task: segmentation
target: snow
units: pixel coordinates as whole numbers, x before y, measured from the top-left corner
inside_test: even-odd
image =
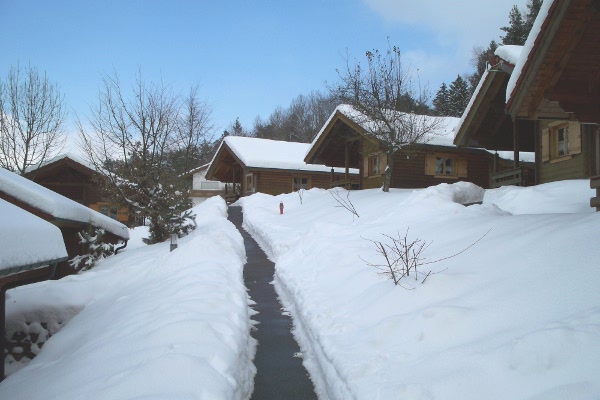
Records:
[[[0,275],[19,271],[22,267],[43,262],[68,257],[61,232],[57,227],[26,211],[12,204],[0,199],[0,242],[2,246],[0,261]]]
[[[424,143],[436,145],[455,147],[453,143],[454,136],[454,132],[459,122],[459,118],[449,117],[434,117],[406,114],[408,119],[414,119],[416,124],[421,123],[422,118],[425,117],[427,121],[438,121],[437,125],[437,129],[424,139]],[[353,106],[346,104],[341,104],[334,110],[325,124],[315,137],[310,145],[307,149],[306,154],[315,145],[337,112],[341,113],[368,131],[373,130],[372,122],[364,115],[358,111]]]
[[[494,54],[498,56],[502,59],[514,65],[518,62],[524,46],[516,45],[502,45],[497,47]]]
[[[258,194],[238,200],[244,210],[244,224],[276,264],[275,288],[294,320],[295,332],[307,367],[322,399],[387,399],[394,398],[427,399],[588,399],[600,396],[597,366],[600,355],[600,285],[598,233],[600,226],[600,213],[594,213],[588,202],[594,194],[586,180],[557,182],[529,188],[506,187],[487,191],[465,182],[416,190],[398,189],[353,191],[349,196],[360,218],[339,207],[327,190],[315,189],[305,192],[302,205],[295,194],[273,196]],[[397,286],[366,263],[382,263],[371,240],[390,241],[386,236],[401,236],[407,232],[410,241],[419,238],[431,243],[424,255],[431,261],[453,255],[481,238],[474,246],[455,257],[421,267],[421,272],[433,271],[423,284],[411,277]],[[284,216],[277,213],[280,200],[285,204]],[[481,205],[462,206],[479,198]]]
[[[0,167],[0,191],[1,191],[19,200],[56,218],[86,223],[89,223],[94,226],[104,228],[108,231],[122,238],[129,239],[128,227],[119,222],[42,186],[36,183]]]
[[[70,159],[90,169],[95,171],[96,167],[92,164],[84,160],[78,156],[72,153],[68,152],[66,153],[60,154],[45,161],[41,163],[27,167],[25,171],[27,173],[35,170],[42,167],[64,159]]]
[[[248,137],[234,136],[227,136],[222,142],[216,156],[224,144],[228,146],[239,160],[247,167],[252,168],[262,168],[292,170],[318,172],[330,172],[331,168],[324,165],[316,164],[305,164],[304,158],[311,144],[304,143],[290,142]],[[342,173],[346,170],[342,168],[334,168],[335,172]],[[358,169],[350,169],[350,173],[358,174]]]
[[[514,187],[485,190],[465,181],[419,189],[364,190],[350,192],[349,199],[361,217],[357,218],[338,205],[328,190],[314,189],[304,192],[302,204],[296,193],[272,196],[259,193],[240,199],[246,227],[276,264],[274,284],[286,310],[291,314],[303,359],[321,399],[507,399],[522,400],[599,398],[600,392],[597,369],[600,352],[600,271],[597,267],[600,251],[597,241],[600,217],[588,204],[594,193],[587,180],[572,180],[524,188]],[[31,363],[8,363],[9,377],[0,384],[0,398],[123,399],[137,398],[242,399],[250,397],[255,369],[251,361],[257,344],[250,337],[252,309],[241,275],[245,256],[242,237],[227,220],[224,200],[214,197],[196,207],[198,230],[179,241],[179,248],[169,254],[167,242],[146,247],[137,239],[146,235],[146,228],[135,228],[129,246],[121,253],[101,261],[97,267],[80,275],[22,287],[7,292],[7,330],[52,335]],[[406,234],[409,240],[421,239],[430,243],[424,253],[428,261],[444,260],[420,267],[422,273],[431,272],[424,284],[410,276],[397,286],[368,263],[382,263],[371,240],[385,241]],[[279,215],[279,202],[285,204],[285,214]],[[347,191],[336,189],[344,199]],[[462,253],[443,260],[474,244]]]
[[[529,58],[531,52],[540,33],[543,24],[547,17],[551,5],[553,4],[554,0],[544,0],[541,6],[535,21],[526,41],[513,71],[507,85],[506,96],[506,103],[509,104],[513,95],[518,81],[521,76],[523,69]]]
[[[30,364],[7,364],[9,375],[0,385],[0,398],[5,399],[181,399],[246,399],[252,391],[255,368],[251,363],[257,343],[250,336],[252,311],[241,273],[245,255],[242,237],[232,224],[226,220],[226,204],[220,197],[214,197],[194,208],[198,227],[193,233],[179,240],[179,247],[171,253],[167,242],[143,247],[137,238],[145,235],[145,229],[136,228],[133,232],[132,245],[119,254],[100,261],[97,267],[83,274],[21,287],[8,291],[7,312],[7,330],[10,336],[13,331],[53,334]]]

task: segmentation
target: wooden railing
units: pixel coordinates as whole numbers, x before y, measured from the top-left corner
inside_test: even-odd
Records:
[[[501,186],[514,185],[523,186],[523,172],[520,167],[516,168],[495,173],[492,174],[492,188],[497,188]]]
[[[342,187],[347,189],[358,188],[360,184],[359,180],[355,179],[342,179],[344,180],[339,180],[330,182],[330,188],[337,187]]]
[[[600,211],[600,175],[589,178],[591,179],[590,180],[590,188],[595,189],[596,191],[596,196],[591,198],[590,199],[590,206],[596,208],[596,211]]]

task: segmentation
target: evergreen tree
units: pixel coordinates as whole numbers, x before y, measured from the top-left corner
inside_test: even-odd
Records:
[[[485,50],[480,47],[473,49],[473,54],[472,63],[475,68],[475,72],[468,76],[468,81],[471,93],[473,93],[485,71],[487,67],[489,55],[491,54],[493,55],[499,44],[493,39]]]
[[[433,103],[435,115],[442,116],[450,116],[450,95],[446,84],[443,82],[435,97],[432,103]]]
[[[515,4],[509,14],[509,26],[507,26],[500,28],[502,31],[506,32],[506,35],[502,37],[502,43],[505,45],[524,45],[527,38],[529,32],[526,26],[525,21],[521,12]]]
[[[458,75],[455,81],[452,82],[449,89],[449,116],[460,117],[464,111],[470,100],[471,93],[469,89],[468,85],[465,79]]]
[[[525,28],[528,35],[531,30],[543,2],[543,0],[528,0],[527,5],[527,14],[525,18]]]

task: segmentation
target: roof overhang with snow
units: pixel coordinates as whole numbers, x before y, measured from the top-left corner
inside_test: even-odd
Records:
[[[333,167],[344,167],[346,158],[346,148],[348,148],[348,159],[350,168],[360,168],[360,144],[361,140],[370,140],[376,145],[377,141],[369,137],[363,127],[352,119],[338,107],[333,113],[312,142],[304,159],[305,162],[322,164]]]
[[[215,180],[223,182],[230,182],[239,178],[238,169],[262,170],[299,171],[313,173],[330,173],[332,168],[315,163],[305,163],[303,159],[310,145],[306,143],[289,142],[249,137],[229,136],[222,141],[209,166],[206,175],[206,180]],[[342,173],[341,169],[334,172]],[[350,173],[358,173],[356,170]]]
[[[600,123],[600,2],[596,0],[546,0],[542,6],[507,89],[507,109],[513,118],[534,119],[573,119],[570,115],[575,114],[575,119],[583,122]]]
[[[345,161],[347,156],[350,168],[359,168],[362,150],[361,142],[368,142],[377,148],[379,141],[368,132],[371,123],[369,119],[357,111],[350,105],[339,105],[312,142],[304,160],[305,162],[318,163],[336,167],[345,166]],[[459,120],[458,118],[446,117],[422,116],[411,114],[406,114],[408,123],[418,124],[423,123],[423,119],[438,119],[439,125],[426,139],[424,143],[412,145],[413,148],[424,148],[456,150],[456,146],[452,143],[455,127]]]
[[[0,197],[38,216],[59,226],[67,226],[90,225],[101,228],[121,239],[129,240],[129,229],[121,223],[57,193],[25,178],[4,169],[0,168]]]
[[[505,110],[506,88],[514,67],[512,63],[499,56],[513,59],[519,56],[513,53],[520,52],[520,46],[500,46],[496,53],[496,64],[485,71],[466,108],[457,126],[454,144],[463,147],[473,147],[504,151],[514,150],[514,124],[509,115]],[[520,135],[520,148],[524,151],[534,152],[534,137],[530,135]],[[531,131],[531,124],[526,121],[517,121],[519,131]]]

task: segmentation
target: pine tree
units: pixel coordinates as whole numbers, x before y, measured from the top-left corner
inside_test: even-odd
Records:
[[[442,116],[450,116],[450,98],[448,89],[446,84],[443,82],[435,97],[432,103],[433,103],[435,115]]]
[[[502,31],[506,32],[506,35],[502,37],[502,43],[505,45],[524,45],[527,38],[529,32],[526,27],[523,15],[516,5],[514,5],[509,14],[509,26],[500,28]]]
[[[470,92],[473,93],[485,71],[487,67],[489,54],[493,55],[499,44],[493,39],[485,50],[479,47],[473,49],[473,57],[471,61],[475,68],[475,72],[468,76],[468,81],[470,88]]]
[[[469,103],[471,93],[468,87],[467,81],[458,75],[455,81],[452,82],[449,89],[449,116],[460,117]]]
[[[525,28],[528,35],[531,30],[541,7],[543,0],[528,0],[527,5],[527,14],[525,18]]]

